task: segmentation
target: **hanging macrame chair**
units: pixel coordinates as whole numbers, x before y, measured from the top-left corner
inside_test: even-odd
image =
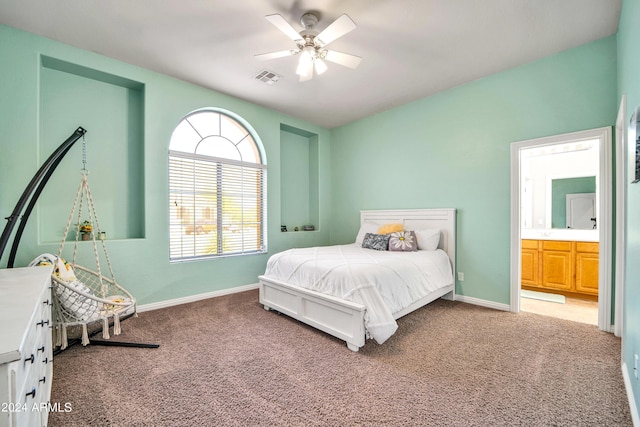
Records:
[[[116,282],[111,262],[106,247],[104,239],[100,237],[96,241],[96,236],[102,236],[100,227],[88,181],[88,172],[86,168],[86,141],[83,140],[83,165],[81,181],[70,213],[62,241],[57,256],[44,254],[34,260],[30,265],[49,263],[54,264],[53,283],[53,314],[55,345],[63,351],[68,345],[67,327],[80,326],[82,330],[82,344],[86,346],[90,343],[88,331],[88,325],[101,323],[103,339],[110,339],[109,328],[113,322],[113,335],[119,335],[121,331],[120,320],[125,316],[136,315],[136,300],[130,293]],[[77,259],[81,229],[84,222],[83,233],[89,234],[95,260],[95,270],[79,265]],[[63,250],[71,229],[72,224],[76,224],[72,258],[66,262],[63,257]],[[98,248],[100,242],[108,270],[108,273],[102,268]],[[82,223],[81,218],[90,218]]]

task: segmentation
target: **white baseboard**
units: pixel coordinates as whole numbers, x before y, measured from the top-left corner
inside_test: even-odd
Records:
[[[189,296],[147,304],[137,306],[137,312],[142,312],[155,310],[197,301],[220,296],[256,289],[260,286],[257,282],[256,284],[251,284],[227,289]]]
[[[640,416],[638,412],[638,408],[636,405],[631,382],[631,378],[629,377],[626,363],[623,362],[621,366],[623,378],[628,399],[630,408],[630,412],[632,420],[633,426],[640,426]]]
[[[150,311],[173,306],[197,301],[210,298],[251,290],[259,288],[259,283],[246,285],[207,293],[189,296],[147,304],[137,306],[137,311],[140,312]],[[457,301],[499,310],[506,311],[510,311],[510,305],[497,303],[490,301],[462,295],[455,294],[455,300]]]
[[[455,301],[458,301],[471,304],[504,311],[510,311],[510,306],[507,304],[503,304],[477,298],[473,297],[456,294],[455,297]]]

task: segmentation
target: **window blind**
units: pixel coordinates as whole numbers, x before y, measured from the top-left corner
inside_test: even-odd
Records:
[[[265,238],[265,207],[266,170],[264,165],[205,156],[191,155],[180,152],[170,152],[169,161],[170,261],[176,261],[238,254],[261,253],[266,251]]]

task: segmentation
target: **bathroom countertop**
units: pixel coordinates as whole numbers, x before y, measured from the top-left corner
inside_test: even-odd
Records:
[[[571,241],[594,242],[599,242],[599,230],[589,230],[567,229],[521,229],[521,239],[542,240],[554,240]]]

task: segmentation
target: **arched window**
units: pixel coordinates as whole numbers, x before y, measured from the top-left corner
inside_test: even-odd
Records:
[[[173,131],[169,148],[170,261],[175,261],[208,258],[228,255],[266,253],[266,162],[257,138],[245,125],[228,113],[218,110],[207,109],[194,112],[185,117]]]

